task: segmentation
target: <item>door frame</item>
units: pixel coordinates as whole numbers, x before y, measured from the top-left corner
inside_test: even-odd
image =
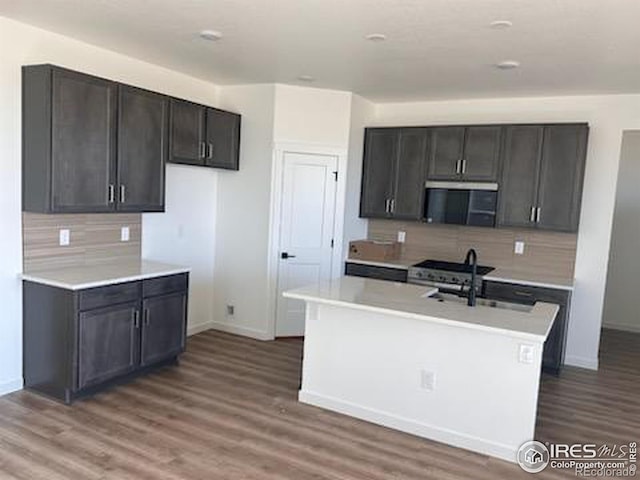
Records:
[[[332,277],[339,277],[342,273],[344,216],[346,192],[347,148],[323,145],[288,142],[275,142],[273,150],[273,154],[271,182],[271,189],[267,271],[268,277],[267,333],[270,340],[275,339],[277,313],[278,277],[281,217],[283,196],[284,166],[284,158],[287,153],[333,156],[337,157],[337,167],[338,175],[336,188],[335,211],[333,229],[334,245],[331,264]]]

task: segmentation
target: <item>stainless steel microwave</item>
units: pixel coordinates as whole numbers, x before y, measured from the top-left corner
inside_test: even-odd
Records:
[[[496,223],[496,217],[498,190],[498,183],[472,182],[447,182],[427,181],[426,186],[424,213],[424,218],[427,223],[440,224],[451,224],[490,227],[494,227]]]

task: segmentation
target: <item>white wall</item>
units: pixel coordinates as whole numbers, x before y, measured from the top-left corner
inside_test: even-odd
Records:
[[[349,134],[351,102],[352,93],[341,91],[327,90],[277,84],[276,91],[274,129],[274,142],[291,142],[305,144],[316,144],[326,146],[347,148],[349,141]]]
[[[190,278],[188,317],[188,333],[192,334],[212,327],[211,321],[213,317],[214,266],[216,236],[215,234],[218,176],[215,170],[192,166],[168,164],[167,171],[165,212],[144,214],[142,225],[142,257],[191,267]]]
[[[366,99],[355,94],[352,96],[347,175],[343,236],[343,252],[348,256],[348,245],[350,241],[367,238],[367,221],[359,217],[359,213],[364,143],[364,129],[374,120],[375,110],[375,105]]]
[[[623,138],[615,206],[604,309],[603,323],[606,327],[636,332],[640,332],[640,313],[638,313],[637,292],[638,275],[640,274],[640,256],[637,251],[640,241],[640,131],[629,131],[624,133]]]
[[[590,368],[598,368],[598,352],[614,201],[622,134],[623,129],[640,128],[640,95],[615,96],[595,96],[516,98],[385,104],[377,105],[375,125],[409,125],[520,122],[555,122],[588,121],[591,127],[587,160],[575,273],[576,283],[572,303],[565,363]]]
[[[21,289],[17,276],[21,270],[21,200],[20,196],[21,172],[21,66],[26,64],[51,63],[139,86],[164,93],[212,104],[217,100],[217,86],[175,72],[20,23],[0,17],[0,103],[2,107],[0,111],[0,246],[2,253],[0,257],[0,303],[2,307],[0,314],[0,394],[18,388],[22,385],[21,330]],[[209,222],[210,212],[206,212],[198,221]],[[181,206],[168,204],[170,211]],[[169,184],[173,181],[170,170]]]
[[[267,280],[269,219],[275,99],[275,85],[246,85],[220,88],[220,107],[242,113],[240,160],[240,170],[236,172],[221,172],[218,187],[218,209],[216,231],[216,277],[212,294],[214,298],[214,324],[216,328],[261,339],[271,338],[268,323],[267,305],[270,293]],[[234,317],[227,316],[226,305],[235,306]]]

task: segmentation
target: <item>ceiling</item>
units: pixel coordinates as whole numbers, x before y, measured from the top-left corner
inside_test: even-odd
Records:
[[[217,83],[222,84],[278,82],[352,91],[377,101],[390,101],[543,95],[640,92],[640,27],[640,0],[132,0],[0,0],[0,15],[11,18]],[[216,42],[206,42],[197,35],[203,29],[219,30],[224,37]],[[521,68],[502,71],[492,65],[503,60],[518,60]],[[494,20],[511,20],[513,27],[500,30],[488,26]],[[374,43],[363,38],[369,33],[384,33],[388,40]],[[298,81],[299,75],[310,75],[316,79],[313,83]]]

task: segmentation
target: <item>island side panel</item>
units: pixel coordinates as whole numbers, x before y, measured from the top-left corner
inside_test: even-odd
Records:
[[[534,436],[543,343],[514,338],[510,336],[404,317],[309,302],[306,328],[302,386],[299,396],[300,401],[322,407],[427,438],[513,461],[520,445]],[[520,344],[531,345],[534,349],[533,362],[528,364],[518,362]]]

